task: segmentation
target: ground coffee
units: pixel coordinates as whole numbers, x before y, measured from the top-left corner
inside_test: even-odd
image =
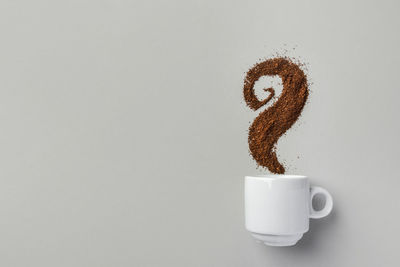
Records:
[[[271,94],[264,100],[260,101],[255,95],[254,86],[255,82],[261,77],[267,75],[278,75],[282,80],[283,87],[281,95],[273,105],[258,115],[249,129],[248,140],[250,152],[252,156],[260,166],[268,168],[272,173],[283,174],[285,170],[284,166],[278,161],[276,153],[276,144],[278,140],[296,121],[300,115],[308,97],[308,85],[306,76],[299,66],[287,58],[280,57],[271,59],[258,63],[248,71],[244,81],[244,97],[247,104],[251,109],[256,110],[268,103],[274,97],[275,93],[273,88],[263,89]]]

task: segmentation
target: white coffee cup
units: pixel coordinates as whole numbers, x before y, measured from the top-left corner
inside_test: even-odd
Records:
[[[245,176],[245,219],[246,229],[258,240],[267,245],[274,246],[288,246],[295,245],[309,229],[309,218],[319,219],[326,216],[331,212],[333,205],[333,201],[331,195],[323,188],[309,185],[309,180],[306,176],[296,175],[266,175],[262,176]],[[325,206],[320,210],[316,211],[313,207],[312,200],[318,194],[325,196]]]

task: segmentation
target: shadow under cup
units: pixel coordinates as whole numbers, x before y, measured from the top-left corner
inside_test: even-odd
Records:
[[[300,175],[265,175],[263,176],[245,176],[245,220],[246,228],[257,240],[262,242],[267,245],[276,246],[288,246],[295,245],[309,229],[309,218],[321,218],[327,216],[332,210],[333,204],[331,195],[323,188],[310,185],[308,177]],[[312,201],[315,195],[323,195],[325,198],[325,204],[323,208],[319,210],[315,210],[312,205]]]

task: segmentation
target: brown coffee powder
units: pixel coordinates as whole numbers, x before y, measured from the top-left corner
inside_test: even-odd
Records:
[[[306,76],[299,66],[289,59],[280,57],[281,58],[274,58],[258,63],[248,71],[244,83],[244,97],[247,104],[251,109],[256,110],[268,103],[276,93],[273,88],[263,89],[271,94],[266,99],[261,101],[256,97],[254,89],[254,84],[260,77],[268,75],[278,75],[282,80],[283,87],[281,95],[273,105],[258,115],[249,129],[248,140],[250,152],[252,156],[260,166],[268,168],[272,173],[283,174],[285,170],[284,166],[278,161],[276,153],[276,144],[279,138],[296,122],[302,111],[308,96],[308,85]]]

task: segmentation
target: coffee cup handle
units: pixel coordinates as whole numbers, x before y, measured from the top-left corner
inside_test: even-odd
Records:
[[[332,197],[328,191],[323,188],[316,186],[311,186],[310,191],[310,218],[317,219],[322,218],[328,215],[332,211],[333,205],[333,201]],[[318,194],[320,194],[325,196],[325,204],[324,208],[318,211],[315,210],[312,204],[312,202],[313,198]]]

